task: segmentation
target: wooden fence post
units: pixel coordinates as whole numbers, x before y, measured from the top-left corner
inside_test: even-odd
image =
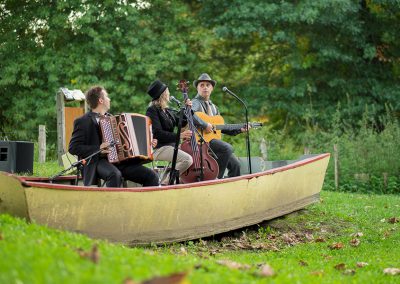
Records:
[[[388,184],[388,174],[389,173],[385,172],[383,174],[383,179],[384,187],[387,188]]]
[[[44,163],[46,160],[46,130],[45,125],[39,125],[39,135],[38,139],[39,147],[39,160],[38,158],[39,163]]]
[[[262,157],[263,160],[266,161],[268,160],[268,149],[267,144],[264,138],[262,138],[260,142],[260,150]]]
[[[334,166],[335,184],[335,189],[338,189],[339,185],[339,156],[338,145],[336,144],[335,143],[333,147],[334,149]]]

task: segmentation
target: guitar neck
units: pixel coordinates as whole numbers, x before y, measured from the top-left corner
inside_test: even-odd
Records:
[[[238,130],[246,126],[246,124],[245,123],[241,123],[239,124],[227,124],[219,125],[215,125],[216,130]]]

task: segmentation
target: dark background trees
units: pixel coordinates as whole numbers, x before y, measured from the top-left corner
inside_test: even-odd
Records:
[[[37,124],[46,124],[49,129],[56,129],[55,94],[60,87],[85,90],[91,85],[100,84],[108,88],[112,101],[112,112],[144,112],[149,100],[146,94],[147,85],[156,78],[168,82],[173,90],[173,84],[183,78],[192,81],[202,72],[207,72],[219,82],[213,100],[219,104],[228,121],[242,120],[240,106],[218,88],[227,85],[248,103],[253,119],[268,119],[270,124],[277,129],[284,128],[295,134],[311,128],[326,130],[340,102],[343,120],[350,126],[355,125],[361,118],[366,106],[373,108],[377,121],[384,113],[387,105],[398,118],[400,107],[400,33],[398,27],[400,23],[400,4],[396,1],[375,1],[317,0],[283,1],[242,0],[226,1],[219,0],[191,1],[84,1],[72,0],[67,1],[3,1],[0,5],[0,135],[13,139],[36,139]],[[49,131],[49,142],[55,142],[56,133]],[[189,95],[194,97],[195,91],[191,88]]]

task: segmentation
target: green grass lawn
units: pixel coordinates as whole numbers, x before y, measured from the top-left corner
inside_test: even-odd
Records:
[[[0,283],[143,283],[150,279],[156,284],[156,277],[168,277],[172,279],[157,279],[164,283],[400,283],[400,274],[395,275],[385,274],[384,268],[400,268],[400,197],[392,195],[366,195],[339,193],[323,191],[321,202],[298,212],[258,225],[206,239],[161,246],[136,247],[132,248],[104,241],[94,240],[82,235],[54,230],[5,215],[0,215]],[[184,273],[172,278],[174,273]]]

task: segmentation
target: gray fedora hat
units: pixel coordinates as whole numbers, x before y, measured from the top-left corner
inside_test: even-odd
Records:
[[[217,82],[216,81],[211,79],[211,77],[206,73],[202,73],[204,74],[201,74],[199,78],[193,82],[194,87],[197,88],[198,83],[203,82],[201,81],[206,81],[211,83],[214,88]]]

